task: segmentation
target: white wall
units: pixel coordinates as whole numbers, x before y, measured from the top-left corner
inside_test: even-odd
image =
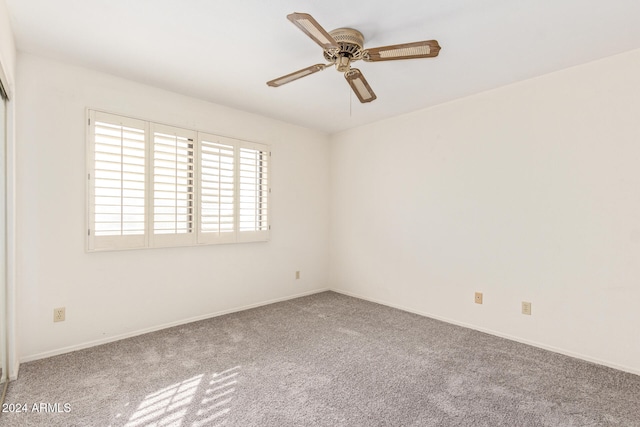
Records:
[[[331,213],[330,284],[334,289],[458,323],[631,371],[640,374],[640,311],[637,306],[640,299],[640,49],[428,109],[334,135],[331,146]],[[520,315],[521,301],[532,301],[532,316]],[[474,305],[474,291],[484,292],[484,305]]]
[[[26,361],[182,321],[326,288],[331,288],[613,366],[640,374],[639,310],[640,240],[640,51],[635,51],[332,136],[326,135],[91,71],[23,54],[17,58],[17,218],[18,331],[21,360]],[[85,107],[273,144],[273,239],[268,243],[97,253],[84,253],[85,168]],[[52,308],[66,306],[67,321],[52,324]],[[520,301],[533,302],[533,316],[520,315]],[[484,291],[484,305],[473,304],[473,292]],[[302,280],[294,281],[294,270],[302,270]]]
[[[19,53],[17,64],[17,90],[21,94],[17,110],[17,267],[20,358],[25,361],[173,323],[327,288],[328,277],[328,162],[329,154],[328,135],[194,99],[100,73]],[[245,244],[95,253],[85,253],[85,111],[87,107],[272,145],[272,229],[270,242]],[[66,322],[52,323],[53,308],[66,306]],[[301,280],[295,280],[295,270],[301,270]]]
[[[15,305],[15,201],[15,104],[16,97],[15,90],[16,50],[8,11],[4,0],[0,0],[0,77],[10,98],[6,105],[6,145],[4,155],[4,167],[2,173],[6,174],[4,178],[5,189],[2,194],[5,199],[5,212],[2,219],[6,222],[6,232],[3,239],[3,255],[6,255],[6,263],[2,269],[2,289],[0,299],[6,312],[6,337],[7,351],[0,358],[2,360],[6,356],[8,360],[8,374],[11,379],[16,379],[19,363],[16,349],[15,330],[16,326]]]
[[[5,89],[13,92],[13,85],[15,81],[15,74],[16,52],[15,45],[8,11],[4,0],[0,0],[0,62],[2,70],[9,83],[10,87]]]

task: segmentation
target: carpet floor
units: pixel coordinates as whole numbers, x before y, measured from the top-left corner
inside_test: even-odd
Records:
[[[435,320],[331,292],[326,292],[197,322],[21,365],[19,379],[10,384],[0,426],[279,426],[640,426],[640,376],[630,374]]]

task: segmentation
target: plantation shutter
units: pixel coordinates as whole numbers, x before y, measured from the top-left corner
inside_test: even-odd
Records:
[[[268,241],[269,237],[271,168],[269,146],[126,117],[88,109],[87,156],[87,251],[94,251],[207,244]]]
[[[100,112],[91,111],[89,115],[89,175],[88,244],[90,250],[137,248],[146,246],[145,196],[146,182],[145,163],[147,124],[142,121]]]
[[[235,160],[237,141],[229,138],[199,132],[200,186],[199,235],[198,243],[228,243],[235,242],[237,229],[235,220],[236,214],[236,164]]]
[[[153,246],[166,246],[187,245],[195,243],[195,180],[194,148],[195,132],[175,127],[157,124],[151,124],[151,130],[153,143],[152,168],[153,199],[152,206],[153,211],[152,218]]]
[[[265,145],[246,142],[241,142],[238,155],[239,197],[239,214],[238,218],[239,230],[238,242],[269,240],[269,206],[270,178],[269,151]]]

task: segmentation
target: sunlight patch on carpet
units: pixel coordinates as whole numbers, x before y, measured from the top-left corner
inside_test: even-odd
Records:
[[[203,375],[199,375],[169,386],[146,396],[128,422],[125,427],[137,427],[142,425],[171,426],[177,426],[181,425],[182,418],[187,414],[188,408],[192,401],[202,380]]]

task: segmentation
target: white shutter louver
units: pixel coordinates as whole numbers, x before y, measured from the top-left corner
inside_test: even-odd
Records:
[[[88,109],[87,156],[87,251],[94,251],[207,244],[265,241],[269,239],[270,201],[270,151],[267,145],[179,128]]]
[[[269,153],[264,145],[249,143],[243,143],[240,148],[238,157],[239,167],[239,241],[250,241],[267,240],[269,227],[269,182],[270,178],[269,161]]]
[[[91,238],[89,244],[91,250],[143,247],[145,243],[145,178],[146,124],[141,121],[97,112],[91,115],[90,136],[91,169],[90,180],[91,205],[89,212],[89,233]]]
[[[189,244],[194,242],[195,191],[194,162],[194,133],[183,129],[154,124],[152,128],[153,142],[153,231],[155,244],[164,245]]]
[[[200,228],[199,243],[223,243],[234,242],[236,238],[235,213],[236,194],[235,185],[235,141],[222,137],[199,133],[200,153]]]

